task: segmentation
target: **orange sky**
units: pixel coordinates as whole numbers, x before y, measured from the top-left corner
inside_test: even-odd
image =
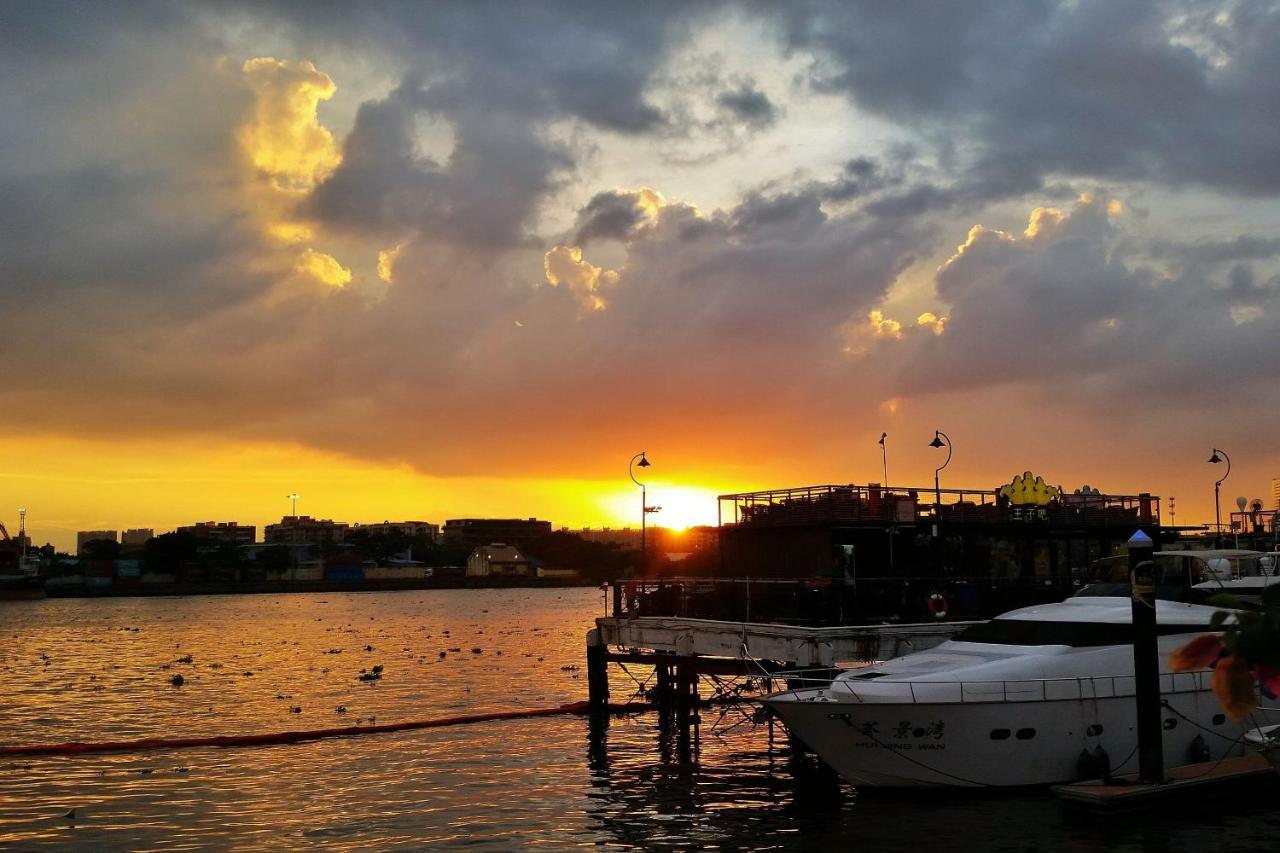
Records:
[[[560,9],[553,4],[516,4],[497,16],[481,4],[429,4],[413,15],[375,5],[177,6],[163,16],[84,8],[73,22],[35,3],[11,14],[14,50],[0,52],[0,92],[25,119],[6,126],[0,153],[0,414],[0,518],[12,528],[25,505],[34,539],[69,546],[77,529],[279,519],[296,491],[304,513],[350,521],[535,515],[565,526],[636,524],[637,498],[625,462],[646,449],[660,525],[714,522],[718,492],[882,479],[878,435],[888,431],[891,482],[928,488],[940,455],[925,445],[939,427],[956,441],[946,485],[990,490],[1028,468],[1057,486],[1177,496],[1179,523],[1211,520],[1215,444],[1234,457],[1222,508],[1241,495],[1271,503],[1270,478],[1280,475],[1275,412],[1280,411],[1280,180],[1269,33],[1280,16],[1187,15],[1155,5],[1062,3],[1023,16],[945,3],[925,19],[895,5],[788,9],[691,4]]]

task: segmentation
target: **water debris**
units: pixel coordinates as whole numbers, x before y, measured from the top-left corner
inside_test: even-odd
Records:
[[[576,665],[568,665],[560,667],[561,671],[572,672],[578,671],[579,667]]]
[[[373,682],[381,679],[381,667],[379,666],[373,672],[361,670],[361,674],[357,676],[357,680],[364,682]]]
[[[289,711],[290,713],[299,714],[302,712],[302,707],[299,705],[290,706]]]
[[[374,651],[374,647],[370,644],[368,644],[364,646],[364,651],[369,652]]]
[[[483,650],[479,647],[474,647],[470,650],[472,654],[481,654]]]
[[[190,769],[188,766],[176,766],[172,768],[172,773],[188,773]]]
[[[440,651],[437,656],[441,659],[443,659],[447,657],[447,652],[445,651]]]
[[[182,686],[185,682],[184,677],[180,674],[176,674],[171,677],[170,682],[174,687],[178,687]]]
[[[289,694],[277,693],[276,695],[276,699],[281,700],[291,699],[293,697]]]
[[[77,812],[76,808],[72,808],[63,815],[64,819],[75,821],[77,816]]]
[[[174,662],[184,664],[189,664],[193,663],[193,656],[189,654],[179,658]]]
[[[447,650],[452,653],[457,653],[461,652],[461,648],[459,647],[452,647]]]
[[[338,705],[335,709],[335,713],[339,714],[343,714],[347,713],[347,709],[345,705]]]

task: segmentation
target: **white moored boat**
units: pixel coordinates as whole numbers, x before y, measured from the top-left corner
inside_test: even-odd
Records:
[[[1102,775],[1104,764],[1114,773],[1136,769],[1137,742],[1130,600],[1127,583],[1106,582],[1092,585],[1064,602],[1023,608],[971,627],[938,647],[845,673],[825,684],[774,694],[764,700],[797,736],[845,778],[860,786],[1011,786],[1051,784]],[[1165,766],[1174,766],[1243,752],[1243,733],[1259,724],[1280,723],[1280,713],[1259,710],[1253,723],[1232,723],[1211,690],[1212,671],[1168,673],[1168,654],[1208,629],[1215,608],[1207,603],[1208,594],[1227,588],[1246,597],[1274,581],[1272,563],[1254,552],[1157,552],[1157,616]]]

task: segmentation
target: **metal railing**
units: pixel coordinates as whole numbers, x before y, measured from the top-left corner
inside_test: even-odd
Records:
[[[900,622],[984,619],[1017,607],[1060,601],[1074,591],[1069,582],[1053,583],[1041,578],[998,579],[960,576],[914,577],[861,578],[855,582],[837,578],[778,579],[768,578],[681,577],[616,581],[612,590],[612,616],[623,618],[648,617],[676,617],[752,623],[780,623],[813,627],[850,625],[871,620]]]
[[[930,488],[830,484],[720,495],[720,525],[776,525],[826,523],[858,524],[863,523],[914,524],[937,520],[943,523],[986,523],[995,524],[1024,521],[1042,521],[1053,524],[1088,527],[1160,523],[1160,498],[1153,495],[1060,494],[1043,505],[1015,506],[1000,498],[995,490],[943,489],[937,492]]]
[[[1045,679],[1020,679],[983,681],[929,680],[868,680],[868,686],[900,688],[893,695],[876,690],[874,698],[858,696],[857,685],[842,681],[850,696],[830,695],[831,700],[867,704],[958,704],[1004,702],[1088,701],[1097,699],[1122,698],[1137,695],[1134,676],[1080,676]],[[1211,691],[1212,670],[1164,674],[1160,675],[1160,693],[1164,695]],[[787,682],[792,689],[830,689],[837,677],[817,678],[780,673],[776,677]]]

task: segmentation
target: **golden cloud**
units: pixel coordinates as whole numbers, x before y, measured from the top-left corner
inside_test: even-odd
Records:
[[[343,287],[353,279],[351,271],[338,262],[333,256],[309,248],[298,258],[295,268],[298,272],[306,274],[327,285],[335,287]]]
[[[319,103],[332,97],[337,88],[330,77],[319,70],[309,61],[291,62],[263,57],[245,61],[242,70],[245,79],[255,96],[252,120],[240,127],[238,134],[239,143],[252,165],[270,177],[278,189],[290,191],[306,191],[328,176],[341,162],[340,151],[330,131],[319,123],[316,112]]]
[[[393,283],[394,267],[395,263],[399,255],[405,244],[402,243],[390,249],[380,250],[378,254],[377,270],[378,278],[387,283]]]
[[[602,288],[614,285],[621,279],[618,272],[611,270],[604,270],[583,259],[582,248],[558,245],[544,255],[544,270],[547,282],[553,286],[566,286],[584,306],[596,310],[603,310],[607,305],[598,293]]]

